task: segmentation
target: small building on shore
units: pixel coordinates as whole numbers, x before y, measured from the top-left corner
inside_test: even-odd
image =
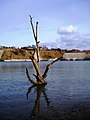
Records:
[[[67,60],[84,60],[86,57],[86,53],[84,52],[78,52],[76,53],[65,53],[63,56],[64,59]]]

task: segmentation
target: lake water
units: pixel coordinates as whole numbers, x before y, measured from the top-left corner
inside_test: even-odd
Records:
[[[49,71],[46,80],[49,83],[45,86],[40,86],[36,87],[31,84],[28,80],[25,73],[25,70],[26,66],[29,70],[29,73],[32,78],[34,78],[33,76],[34,70],[31,62],[0,62],[0,120],[56,120],[54,119],[59,120],[63,119],[62,115],[63,116],[70,113],[70,112],[79,110],[84,109],[90,108],[90,61],[57,61],[52,67]],[[48,61],[42,61],[40,65],[41,70],[42,74],[45,68],[48,63]]]

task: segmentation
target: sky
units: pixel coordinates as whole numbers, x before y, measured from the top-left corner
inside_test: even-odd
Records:
[[[46,45],[50,48],[71,49],[90,49],[90,0],[0,0],[0,46],[9,46],[22,47],[30,45],[35,44],[35,43],[32,32],[29,19],[29,15],[31,15],[33,19],[34,26],[37,21],[39,22],[38,31],[38,40],[40,41],[40,45]]]

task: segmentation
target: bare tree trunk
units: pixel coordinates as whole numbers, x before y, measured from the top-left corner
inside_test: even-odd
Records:
[[[38,44],[39,44],[37,31],[38,29],[38,22],[36,22],[36,35],[35,32],[34,27],[32,22],[32,18],[29,14],[30,20],[30,21],[33,33],[34,39],[35,39],[36,47],[37,60],[38,63],[40,61],[39,56],[39,48]]]
[[[38,22],[36,22],[36,41],[35,39],[36,43],[36,47],[37,53],[36,51],[37,55],[37,62],[40,62],[39,53],[39,45],[38,47],[39,44],[37,31],[38,29]]]
[[[32,30],[36,45],[36,47],[35,51],[30,57],[31,60],[36,71],[36,75],[34,74],[33,73],[34,77],[35,75],[36,81],[32,80],[30,76],[29,75],[28,69],[26,67],[26,71],[27,77],[32,84],[37,85],[43,84],[47,84],[47,83],[44,79],[46,78],[48,71],[50,68],[52,64],[53,64],[61,58],[58,58],[47,65],[47,66],[43,75],[42,76],[40,71],[39,64],[40,60],[39,55],[39,45],[38,47],[39,43],[38,38],[38,32],[37,34],[38,28],[38,22],[36,22],[36,32],[35,32],[33,23],[32,22],[32,18],[29,14],[30,19],[30,23],[31,23]],[[36,51],[37,57],[37,59],[35,59],[34,55],[35,53]]]

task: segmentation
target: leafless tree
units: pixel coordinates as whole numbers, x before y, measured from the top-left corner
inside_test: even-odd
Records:
[[[36,72],[36,74],[32,74],[35,76],[36,80],[34,80],[30,77],[27,67],[26,70],[26,74],[28,79],[32,84],[37,85],[47,84],[46,80],[45,79],[47,75],[48,71],[53,64],[59,60],[61,59],[59,58],[58,58],[54,60],[46,66],[46,68],[43,74],[41,74],[39,65],[40,63],[39,48],[38,33],[38,22],[36,22],[36,28],[34,28],[33,21],[32,22],[32,18],[29,14],[30,20],[30,22],[33,34],[36,45],[36,47],[34,51],[34,53],[31,54],[30,58],[32,62]],[[37,57],[35,59],[35,52]]]

